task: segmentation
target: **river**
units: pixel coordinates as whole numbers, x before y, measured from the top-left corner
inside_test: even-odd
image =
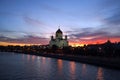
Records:
[[[104,68],[99,66],[95,66],[83,63],[71,61],[64,60],[52,58],[38,56],[26,54],[11,53],[7,52],[0,52],[0,80],[120,80],[120,70],[110,69]]]

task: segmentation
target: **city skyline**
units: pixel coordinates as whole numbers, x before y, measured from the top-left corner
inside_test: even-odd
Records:
[[[20,44],[18,45],[29,44],[35,44],[44,45],[49,44],[50,38],[50,36],[54,36],[56,31],[59,27],[60,25],[60,29],[63,31],[63,35],[68,35],[69,44],[77,46],[85,44],[98,44],[106,42],[108,39],[113,42],[119,42],[120,40],[120,1],[118,0],[91,0],[93,1],[87,0],[0,0],[0,45],[9,45],[7,44],[13,45]]]

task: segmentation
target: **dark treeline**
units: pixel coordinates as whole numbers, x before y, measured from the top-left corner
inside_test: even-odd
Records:
[[[120,42],[116,43],[112,43],[109,41],[107,41],[107,42],[103,44],[89,45],[82,47],[68,48],[70,47],[63,48],[64,53],[69,54],[75,55],[88,56],[92,56],[107,57],[120,57]]]
[[[56,46],[55,45],[51,48],[47,45],[42,46],[40,45],[41,46],[36,45],[30,46],[9,46],[11,45],[7,46],[0,46],[0,51],[3,52],[16,52],[28,54],[57,54],[77,56],[92,56],[107,57],[120,57],[120,42],[116,43],[112,43],[109,41],[105,42],[107,43],[101,44],[89,45],[82,47],[70,47],[72,46],[67,47],[59,48]]]

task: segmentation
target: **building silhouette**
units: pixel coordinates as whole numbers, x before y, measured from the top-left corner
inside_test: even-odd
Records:
[[[68,45],[67,35],[66,34],[64,39],[63,37],[63,33],[60,29],[60,27],[56,32],[55,37],[53,36],[51,36],[51,41],[50,39],[49,46],[51,47],[56,46],[60,48],[67,47]]]

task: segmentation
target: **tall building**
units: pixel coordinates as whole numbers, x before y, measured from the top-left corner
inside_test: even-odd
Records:
[[[63,33],[59,28],[56,32],[55,37],[53,36],[51,36],[51,39],[49,43],[50,47],[52,47],[54,45],[60,48],[65,47],[69,46],[68,45],[67,35],[66,34],[64,39],[63,37]]]

